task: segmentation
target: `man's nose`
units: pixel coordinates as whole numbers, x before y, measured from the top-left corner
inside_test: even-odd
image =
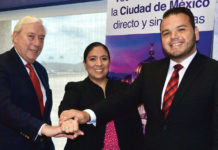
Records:
[[[34,42],[33,40],[34,46],[38,47],[42,45],[42,41],[38,38],[34,38]]]
[[[171,38],[173,39],[178,37],[178,32],[177,31],[173,31],[172,33],[171,31]]]
[[[179,35],[177,31],[173,31],[172,33],[171,31],[171,39],[177,39]]]

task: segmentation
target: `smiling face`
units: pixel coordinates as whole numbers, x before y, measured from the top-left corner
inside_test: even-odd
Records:
[[[197,27],[196,26],[194,30],[190,23],[189,18],[188,16],[182,13],[178,13],[180,14],[173,14],[163,19],[161,26],[161,32],[162,46],[164,50],[165,53],[173,60],[179,63],[189,56],[195,52],[196,48],[196,43],[199,39],[199,32]]]
[[[106,51],[102,46],[96,46],[98,47],[94,47],[88,54],[84,63],[84,65],[88,73],[90,79],[95,82],[95,81],[99,82],[98,81],[108,80],[107,79],[106,77],[109,71],[110,59],[107,52]]]
[[[40,54],[42,50],[44,42],[45,32],[45,30],[42,24],[38,22],[34,23],[31,23],[23,24],[20,32],[16,32],[16,30],[13,34],[13,38],[14,46],[17,51],[22,58],[28,63],[32,64]]]

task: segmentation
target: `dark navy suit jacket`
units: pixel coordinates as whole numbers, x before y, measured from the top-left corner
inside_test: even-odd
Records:
[[[50,114],[52,106],[52,94],[48,82],[48,76],[46,71],[44,67],[36,61],[33,64],[42,83],[45,89],[46,93],[47,100],[45,106],[44,116],[42,117],[40,113],[40,107],[38,101],[37,96],[30,78],[26,69],[22,61],[16,52],[14,48],[0,55],[0,150],[53,150],[54,148],[53,144],[50,138],[42,136],[38,136],[38,132],[40,128],[44,123],[51,124],[50,118]]]
[[[218,150],[218,62],[200,54],[197,54],[192,61],[186,71],[177,91],[169,111],[168,117],[164,121],[161,109],[161,95],[167,74],[170,60],[167,58],[161,60],[153,63],[148,63],[144,65],[139,76],[126,93],[111,97],[101,105],[90,107],[96,113],[97,119],[97,124],[107,119],[111,119],[120,112],[141,102],[144,104],[147,114],[147,121],[144,145],[147,150]]]

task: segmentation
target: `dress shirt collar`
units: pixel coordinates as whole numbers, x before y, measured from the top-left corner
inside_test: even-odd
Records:
[[[186,70],[193,59],[196,55],[197,53],[197,49],[194,53],[180,63],[183,67],[184,68],[181,68]],[[179,64],[171,59],[170,60],[169,70],[174,70],[173,66],[174,67],[176,64]]]
[[[20,58],[22,62],[24,65],[24,66],[28,63],[20,56],[15,47],[14,48],[16,52]]]

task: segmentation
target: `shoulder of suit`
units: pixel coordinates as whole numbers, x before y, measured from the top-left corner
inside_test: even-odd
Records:
[[[160,67],[163,65],[169,64],[170,59],[168,58],[164,58],[153,62],[148,63],[144,63],[142,67],[144,68],[157,67],[159,68]]]
[[[204,64],[207,65],[211,65],[212,68],[214,66],[216,69],[218,66],[218,61],[214,59],[204,55],[200,54],[199,53],[199,57],[203,62],[204,60]]]
[[[0,55],[0,62],[4,62],[10,60],[11,60],[12,53],[11,49],[10,51],[7,51],[1,54]]]
[[[41,69],[46,70],[44,66],[37,61],[35,61],[34,64],[34,66]]]

